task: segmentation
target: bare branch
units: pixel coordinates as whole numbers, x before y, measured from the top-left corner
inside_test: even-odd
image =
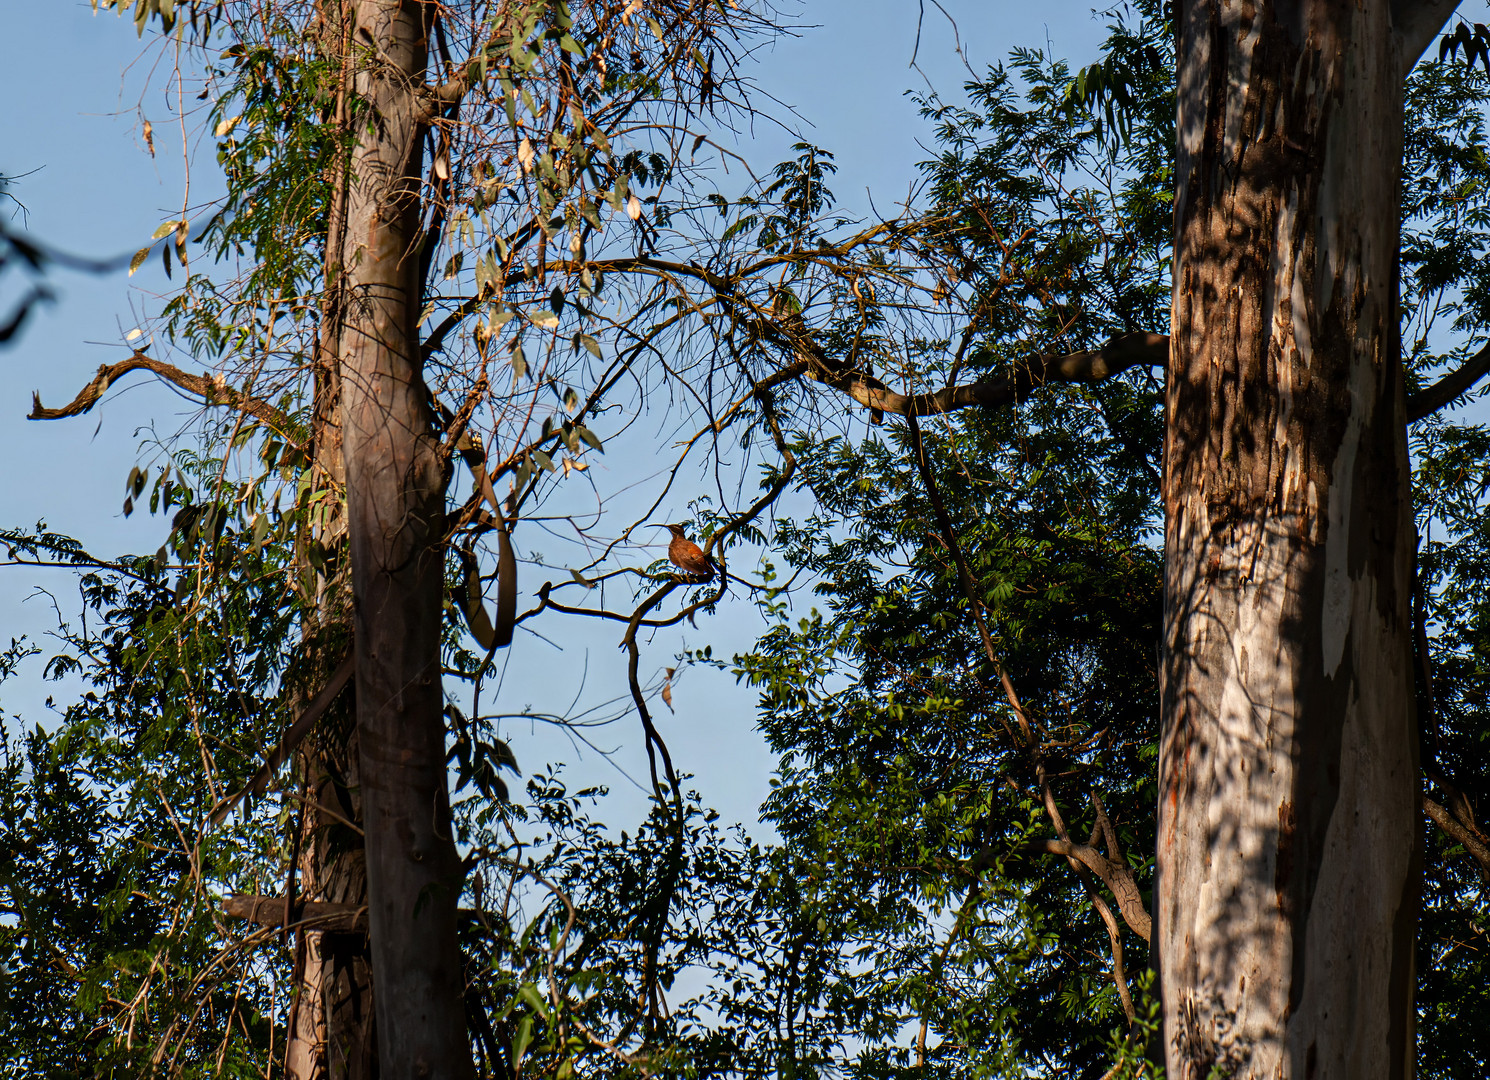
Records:
[[[858,403],[872,409],[900,415],[929,416],[975,406],[992,408],[1024,400],[1034,389],[1047,383],[1096,382],[1136,366],[1163,367],[1168,359],[1168,336],[1149,333],[1134,333],[1115,336],[1102,349],[1035,358],[1020,366],[1014,375],[958,386],[949,386],[928,394],[904,395],[893,392],[856,372],[842,375],[820,374],[815,377],[844,391]]]
[[[366,934],[368,927],[367,906],[351,904],[297,901],[289,906],[283,896],[234,895],[225,896],[222,903],[224,913],[228,916],[247,920],[263,926],[277,929],[283,927],[349,933]],[[285,917],[287,905],[290,909],[288,922]]]
[[[229,386],[222,379],[193,375],[138,351],[128,359],[116,364],[101,366],[95,377],[68,405],[54,409],[42,406],[38,394],[33,393],[33,408],[27,419],[34,420],[55,420],[84,414],[90,411],[112,385],[126,374],[138,370],[145,370],[200,398],[208,405],[225,405],[252,416],[273,428],[286,438],[292,438],[299,427],[280,410],[267,402]]]
[[[1408,396],[1406,405],[1407,419],[1409,423],[1422,419],[1451,403],[1470,389],[1490,371],[1490,344],[1467,360],[1463,365],[1420,392]]]

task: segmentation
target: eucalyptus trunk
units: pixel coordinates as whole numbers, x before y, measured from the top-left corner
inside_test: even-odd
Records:
[[[1190,0],[1180,12],[1174,279],[1165,466],[1166,584],[1156,937],[1168,1076],[1332,1080],[1411,1076],[1420,841],[1410,611],[1414,543],[1396,293],[1404,76],[1453,5],[1309,0],[1287,3]]]
[[[345,292],[341,276],[349,186],[348,163],[340,158],[333,170],[326,220],[324,282],[317,347],[312,369],[313,399],[309,471],[312,489],[319,497],[303,535],[331,554],[318,570],[303,541],[297,548],[297,574],[308,614],[304,634],[307,650],[321,662],[311,667],[328,679],[353,639],[344,495],[346,482],[341,425],[341,334]],[[300,930],[296,959],[295,1002],[285,1061],[289,1080],[372,1080],[379,1075],[370,951],[367,934],[312,927]],[[343,693],[296,756],[310,798],[305,808],[297,899],[366,908],[367,898],[359,751],[353,693]],[[332,126],[340,138],[349,128],[347,113],[351,26],[342,0],[322,0],[314,29],[322,56],[339,64]],[[321,687],[310,684],[304,693],[307,702]]]
[[[432,4],[406,0],[357,0],[351,5],[354,97],[364,111],[356,120],[341,255],[340,402],[355,637],[355,686],[371,946],[380,1073],[389,1077],[469,1077],[473,1072],[463,1005],[463,973],[456,935],[456,911],[462,876],[450,825],[440,667],[443,566],[439,531],[443,507],[443,479],[421,367],[416,325],[420,302],[420,183],[428,113],[418,95],[424,83]]]
[[[301,929],[296,958],[297,988],[286,1060],[286,1075],[293,1080],[371,1080],[379,1076],[371,960],[367,933],[310,927]],[[367,882],[364,850],[355,829],[361,826],[357,743],[352,710],[344,705],[321,718],[315,744],[298,757],[311,778],[300,867],[301,884],[296,899],[361,909],[367,906]]]

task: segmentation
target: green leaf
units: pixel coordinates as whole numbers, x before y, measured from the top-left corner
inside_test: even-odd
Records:
[[[602,442],[596,434],[584,424],[575,421],[574,429],[582,440],[598,452],[603,452],[603,447]]]
[[[520,1022],[514,1039],[512,1057],[512,1069],[514,1075],[518,1074],[523,1057],[532,1040],[533,1016],[527,1015]]]
[[[520,988],[519,995],[523,1000],[530,1004],[535,1011],[546,1020],[549,1015],[549,1007],[534,984],[528,982]]]
[[[151,247],[147,246],[137,251],[130,262],[128,274],[132,276],[150,255]]]

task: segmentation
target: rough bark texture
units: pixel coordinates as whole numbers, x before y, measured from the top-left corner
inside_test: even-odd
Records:
[[[294,1080],[367,1080],[379,1076],[371,960],[364,920],[360,927],[318,920],[299,929],[296,956],[296,994],[286,1055],[286,1075]],[[343,693],[318,721],[316,729],[296,755],[300,775],[309,777],[299,864],[299,882],[291,912],[292,923],[306,917],[306,907],[317,913],[327,908],[362,910],[367,903],[367,874],[361,830],[360,761],[353,694]],[[319,634],[334,641],[333,656],[344,649],[350,614],[338,600],[344,593],[328,592]],[[229,913],[257,919],[265,912],[245,912],[228,905]],[[280,899],[271,917],[277,922],[284,919],[284,901]]]
[[[1209,2],[1183,3],[1180,23],[1176,242],[1166,456],[1166,598],[1156,923],[1168,1075],[1178,1080],[1230,1077],[1329,1079],[1411,1076],[1419,837],[1410,614],[1413,542],[1395,281],[1404,74],[1408,60],[1385,1]]]
[[[340,392],[355,630],[357,727],[379,1059],[381,1075],[400,1078],[472,1076],[455,921],[461,873],[450,828],[439,659],[443,566],[437,538],[443,502],[441,472],[419,362],[416,322],[419,305],[419,191],[426,120],[416,95],[424,80],[432,5],[408,0],[358,0],[352,5],[355,96],[367,109],[356,121],[343,250]]]
[[[313,1072],[303,1074],[316,1080],[367,1080],[379,1076],[371,960],[366,932],[327,928],[302,930],[305,965],[303,986],[317,1024]],[[367,902],[366,864],[361,839],[347,823],[361,823],[358,789],[358,741],[347,709],[317,742],[315,802],[308,812],[315,827],[304,864],[304,895],[318,903],[362,908]]]
[[[329,672],[352,637],[346,519],[341,510],[346,481],[340,415],[342,317],[344,312],[342,277],[349,176],[344,164],[335,168],[327,211],[321,320],[314,363],[310,466],[313,489],[330,493],[304,534],[335,554],[322,574],[310,567],[303,543],[297,553],[301,581],[308,590],[306,636],[309,646],[319,641],[328,660],[320,666]],[[295,1019],[286,1056],[286,1074],[293,1080],[372,1080],[378,1073],[371,958],[366,931],[323,923],[299,930]],[[359,748],[353,694],[342,693],[316,725],[297,758],[301,774],[310,778],[297,905],[345,905],[361,910],[367,902]],[[323,0],[314,28],[323,54],[341,62],[334,118],[337,130],[346,130],[351,26],[343,0]]]

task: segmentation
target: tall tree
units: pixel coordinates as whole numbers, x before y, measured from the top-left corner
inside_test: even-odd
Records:
[[[594,372],[545,363],[528,396],[554,387],[562,405],[535,415],[492,387],[487,343],[520,311],[508,348],[515,379],[531,376],[520,344],[524,326],[548,337],[552,356],[568,292],[587,299],[600,286],[586,261],[586,240],[598,243],[602,199],[638,233],[638,267],[669,218],[664,204],[652,223],[632,185],[665,184],[681,170],[689,116],[721,106],[731,46],[715,37],[762,21],[716,3],[531,2],[461,6],[384,2],[181,7],[142,0],[132,8],[142,30],[153,17],[210,41],[215,18],[237,38],[218,58],[228,91],[216,104],[231,188],[226,210],[207,231],[224,255],[248,245],[262,262],[226,309],[214,289],[195,278],[167,309],[166,325],[197,348],[227,350],[246,388],[216,397],[294,444],[281,461],[305,469],[297,577],[310,554],[337,566],[344,534],[350,608],[318,586],[303,589],[303,635],[309,644],[354,640],[356,736],[325,741],[336,767],[309,753],[292,858],[303,854],[311,893],[358,908],[358,866],[322,865],[326,788],[341,788],[362,811],[382,1069],[464,1075],[470,1067],[454,919],[464,872],[456,856],[446,784],[445,711],[441,656],[447,553],[463,533],[463,604],[486,658],[473,666],[477,688],[495,650],[511,641],[516,590],[511,521],[554,465],[554,444],[567,449],[566,478],[586,446],[601,447],[582,419],[620,381],[636,352]],[[262,331],[263,358],[284,347],[293,362],[273,378],[312,373],[310,430],[302,433],[284,407],[251,394],[263,360],[246,355],[235,321]],[[290,1048],[295,1071],[314,1073],[321,1045],[365,1042],[365,1027],[345,1038],[322,1038],[314,999],[331,1000],[305,964]],[[211,401],[211,383],[142,354],[107,369],[72,406],[33,414],[46,419],[85,411],[116,378],[144,367]],[[497,535],[498,630],[486,619],[473,545],[482,533]],[[321,246],[320,311],[304,302],[305,268],[276,276],[262,270]],[[475,497],[447,516],[453,455],[473,466]],[[598,340],[571,325],[573,353],[602,360]],[[438,282],[459,278],[468,252],[467,295],[441,295]],[[188,222],[167,226],[183,266]],[[499,506],[493,483],[508,471],[516,490]],[[482,428],[503,455],[488,461],[477,434]],[[288,696],[302,705],[317,694],[315,681]],[[596,315],[571,299],[568,322]],[[567,382],[593,381],[585,404]],[[275,907],[289,918],[297,898],[286,894]],[[246,164],[292,164],[260,176]],[[443,244],[453,251],[442,270],[434,257]],[[516,206],[490,214],[504,191]],[[656,328],[634,334],[648,348]],[[468,342],[457,331],[480,322]],[[444,379],[429,377],[438,355]],[[446,317],[420,328],[441,307]]]
[[[382,825],[366,822],[374,857],[387,860],[381,931],[394,961],[409,927],[423,927],[423,967],[393,973],[393,990],[471,1012],[471,1034],[489,1071],[530,1067],[567,1075],[583,1046],[599,1069],[673,1068],[677,1032],[663,996],[678,956],[700,960],[716,942],[736,967],[713,1012],[739,1026],[687,1042],[690,1062],[744,1072],[772,1061],[782,1073],[829,1063],[845,1039],[872,1040],[866,1074],[902,1066],[1019,1074],[1037,1062],[1100,1071],[1100,1028],[1120,1010],[1140,1028],[1143,999],[1128,993],[1135,951],[1150,934],[1129,857],[1149,842],[1154,802],[1144,764],[1156,556],[1145,538],[1154,519],[1159,396],[1145,379],[1111,376],[1163,363],[1168,69],[1153,40],[1129,40],[1123,63],[1144,57],[1143,133],[1135,155],[1116,162],[1093,152],[1105,138],[1071,107],[1116,69],[1069,73],[1029,53],[1015,66],[1029,93],[1022,103],[1001,73],[974,95],[988,115],[941,113],[950,151],[935,169],[939,206],[925,216],[843,233],[824,186],[832,155],[804,145],[769,185],[738,202],[642,203],[629,186],[672,174],[686,155],[613,155],[587,124],[617,100],[657,93],[659,69],[605,38],[604,25],[577,28],[564,5],[536,4],[512,23],[474,21],[470,61],[452,62],[440,41],[449,9],[370,3],[320,9],[319,76],[301,79],[292,47],[305,27],[291,20],[269,41],[240,41],[221,58],[241,74],[248,112],[219,103],[225,154],[242,165],[226,217],[261,270],[275,251],[251,231],[263,222],[289,223],[302,260],[317,266],[207,315],[200,291],[177,325],[213,345],[229,342],[232,381],[189,376],[147,355],[102,372],[99,382],[59,415],[88,408],[115,377],[142,366],[262,424],[255,448],[303,492],[292,518],[271,523],[255,484],[235,496],[211,461],[173,548],[199,565],[180,572],[177,602],[250,566],[271,612],[276,598],[267,577],[292,566],[299,581],[301,649],[337,638],[348,611],[331,592],[344,572],[343,523],[352,523],[359,710],[382,694],[405,719],[389,730],[381,713],[363,723],[383,748],[356,756],[377,775],[400,781],[374,793],[343,758],[351,744],[333,723],[308,755],[255,867],[299,857],[301,889],[335,900],[327,832],[355,790],[384,802]],[[768,433],[782,463],[743,509],[705,518],[711,550],[750,533],[797,468],[825,509],[853,520],[848,537],[817,521],[778,535],[801,567],[822,575],[842,624],[809,623],[796,637],[782,626],[740,670],[768,684],[772,738],[797,755],[771,808],[790,846],[767,862],[694,851],[704,831],[690,824],[637,673],[639,633],[711,609],[729,578],[707,587],[635,566],[597,566],[625,535],[518,616],[499,598],[501,629],[551,610],[625,623],[634,701],[652,750],[660,753],[659,813],[631,853],[567,818],[563,794],[540,785],[543,820],[585,846],[591,869],[513,867],[481,715],[451,719],[459,786],[474,782],[484,798],[450,816],[444,812],[444,696],[417,684],[430,663],[472,680],[478,696],[500,638],[480,603],[484,577],[510,599],[512,531],[563,447],[564,476],[586,465],[586,422],[623,377],[688,389],[701,445],[744,418]],[[1225,452],[1262,446],[1241,424],[1267,411],[1268,370],[1216,375],[1215,394],[1187,397],[1197,440],[1221,437],[1223,467],[1173,474],[1220,491],[1241,482]],[[1245,216],[1304,175],[1280,168],[1204,204],[1212,241],[1191,243],[1190,280],[1227,260],[1269,294],[1263,246],[1225,214]],[[480,966],[450,962],[458,924],[450,827],[459,828],[473,882],[532,872],[559,884],[541,918],[520,935],[473,884],[462,935]],[[162,601],[165,558],[145,561],[124,639],[148,643],[192,625],[191,604]],[[820,441],[821,409],[810,379],[879,413],[900,414],[868,448]],[[190,681],[189,664],[149,672],[151,651],[122,648],[109,704],[153,738],[156,724],[128,694]],[[464,1024],[404,1012],[390,1052],[459,1069]],[[636,305],[648,318],[597,325],[601,276],[650,275],[661,284]],[[1351,397],[1332,383],[1298,384],[1323,397],[1280,419],[1285,444],[1295,419],[1304,449],[1328,434],[1327,409]],[[203,744],[243,771],[244,708],[210,712]],[[1209,563],[1202,616],[1257,607],[1262,588],[1240,585]],[[189,710],[169,709],[176,790],[196,799],[220,778],[204,751],[201,784],[182,768]],[[279,682],[281,713],[319,697],[335,659],[316,657],[304,677]],[[321,1019],[292,1012],[294,1069],[313,1076]],[[683,904],[729,912],[669,954]],[[254,396],[259,363],[287,356],[278,403]],[[602,247],[597,212],[602,198],[637,253]],[[1210,1065],[1245,1067],[1263,1042],[1249,1036],[1214,1052]],[[1288,333],[1335,343],[1288,292]],[[1264,559],[1275,522],[1224,519]],[[529,379],[563,402],[530,431]],[[503,334],[512,391],[490,392],[493,343]],[[472,493],[449,512],[451,464],[472,465]],[[131,1023],[162,995],[147,992],[162,948],[124,1011]],[[1272,640],[1287,652],[1302,640],[1287,600]],[[623,28],[659,5],[595,5]],[[482,653],[466,653],[448,619],[461,608]],[[155,844],[174,825],[144,784]],[[637,583],[636,608],[608,611],[618,579]],[[1251,949],[1261,922],[1239,918],[1229,942]],[[302,538],[271,567],[253,563],[265,545]],[[485,105],[514,119],[509,130],[471,120]],[[915,1051],[893,1044],[904,1021],[919,1021]],[[291,412],[307,371],[308,432]],[[356,883],[336,916],[356,932]],[[268,898],[277,928],[300,897]],[[712,53],[666,56],[708,74]],[[294,167],[256,175],[245,163],[281,159]],[[273,695],[277,671],[261,670],[250,684]],[[303,1002],[326,975],[299,971]],[[682,587],[689,597],[675,614],[657,609]],[[1387,422],[1368,409],[1358,442]],[[565,954],[573,919],[584,924],[576,954]],[[643,368],[648,351],[665,340],[667,361]],[[719,212],[717,241],[694,211]],[[363,465],[338,459],[342,431]],[[647,29],[665,46],[678,21]],[[827,689],[840,672],[857,680],[846,692]],[[674,257],[656,250],[673,224]],[[208,637],[237,632],[202,619]]]
[[[1156,916],[1166,1059],[1170,1077],[1397,1077],[1413,1075],[1414,957],[1421,855],[1412,657],[1413,529],[1397,298],[1404,82],[1455,3],[1243,3],[1197,0],[1180,6],[1174,275],[1165,454],[1165,613]]]
[[[351,85],[373,122],[357,125],[340,251],[327,252],[345,298],[335,309],[352,596],[360,788],[366,833],[368,899],[381,1069],[394,1076],[472,1076],[462,998],[463,976],[454,920],[462,883],[448,806],[440,648],[444,563],[440,540],[445,488],[416,329],[423,293],[420,225],[425,136],[432,113],[423,96],[434,6],[386,0],[363,0],[348,7],[348,18],[363,42]]]

